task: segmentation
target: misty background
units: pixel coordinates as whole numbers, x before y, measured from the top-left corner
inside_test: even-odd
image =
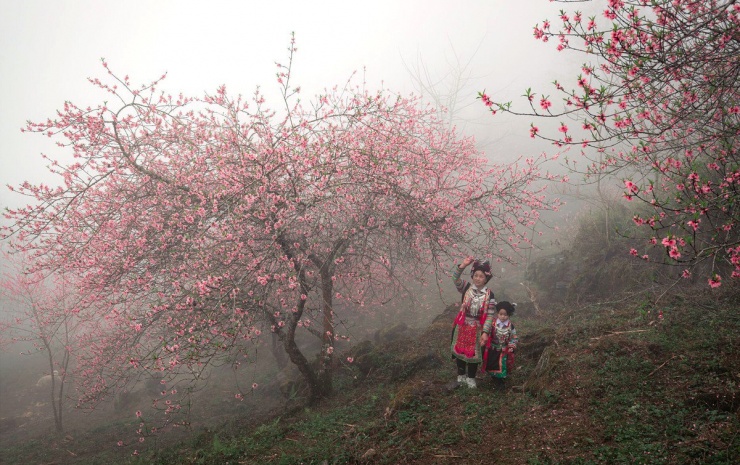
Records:
[[[100,103],[105,97],[86,80],[106,75],[100,59],[104,57],[113,72],[130,77],[135,86],[168,75],[159,87],[167,93],[199,96],[225,85],[231,94],[251,95],[259,85],[273,107],[278,106],[275,62],[286,62],[291,35],[294,31],[298,51],[293,64],[293,80],[306,100],[326,88],[343,84],[355,72],[370,89],[382,88],[402,94],[421,94],[432,106],[450,106],[448,117],[463,135],[474,136],[481,151],[493,162],[506,163],[528,155],[552,150],[552,145],[529,138],[529,120],[508,115],[491,116],[476,96],[484,90],[495,99],[523,104],[520,97],[527,87],[551,92],[553,79],[567,81],[576,75],[580,64],[575,54],[559,55],[553,44],[542,44],[531,37],[534,24],[558,16],[558,7],[545,0],[521,2],[486,0],[450,2],[440,0],[318,1],[210,1],[134,1],[120,2],[35,0],[23,2],[0,0],[0,186],[0,208],[17,208],[28,201],[4,187],[24,182],[54,184],[59,180],[49,175],[40,153],[65,163],[71,159],[71,151],[55,146],[50,138],[20,132],[26,121],[42,121],[53,117],[68,99],[81,107]],[[18,357],[19,346],[0,354],[3,388],[35,385],[45,373],[43,360]],[[424,324],[440,312],[442,303],[455,299],[451,283],[445,296],[429,296],[430,312],[405,323],[411,326]],[[379,322],[363,320],[349,323],[355,341],[373,337]],[[33,395],[34,406],[11,404],[34,418],[42,418],[44,393],[34,388],[25,393]],[[270,383],[275,374],[264,374],[256,364],[238,382]],[[218,387],[225,406],[234,391]],[[3,314],[14,309],[7,299],[0,304]],[[11,402],[4,401],[0,416],[7,417]],[[82,424],[94,420],[93,416],[76,418]],[[222,376],[233,382],[227,369]],[[395,312],[383,314],[392,321]],[[565,223],[562,217],[551,222]]]

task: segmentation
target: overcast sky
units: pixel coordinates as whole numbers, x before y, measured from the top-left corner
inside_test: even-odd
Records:
[[[81,106],[100,104],[86,78],[106,76],[99,62],[103,56],[117,74],[128,74],[135,84],[147,82],[167,71],[168,77],[160,88],[170,93],[203,94],[225,84],[231,93],[251,94],[258,83],[264,88],[274,87],[275,61],[284,61],[291,32],[295,32],[298,50],[294,66],[294,80],[303,87],[304,98],[343,81],[354,71],[364,72],[368,85],[405,93],[415,91],[409,69],[422,60],[433,75],[444,76],[456,55],[464,61],[472,58],[470,83],[463,96],[464,103],[474,102],[476,90],[515,97],[534,82],[548,82],[561,66],[553,44],[542,45],[531,37],[534,24],[556,16],[557,7],[546,0],[478,0],[449,2],[442,0],[304,1],[186,1],[0,0],[0,206],[16,206],[23,200],[10,193],[4,185],[48,180],[40,152],[59,157],[67,156],[43,137],[19,132],[26,120],[46,120],[68,99]],[[482,105],[472,104],[464,117],[476,123],[467,129],[481,137],[504,142],[495,147],[526,151],[528,120],[509,126],[486,116]]]

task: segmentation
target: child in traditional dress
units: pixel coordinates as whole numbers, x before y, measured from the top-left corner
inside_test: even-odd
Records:
[[[452,355],[456,362],[458,375],[457,380],[459,384],[464,384],[471,388],[476,388],[475,376],[479,365],[482,361],[482,346],[487,344],[495,316],[495,306],[494,293],[485,286],[492,277],[489,261],[479,261],[467,256],[460,265],[454,267],[452,277],[457,289],[462,295],[461,307],[454,323],[451,346]],[[460,278],[462,273],[472,263],[470,283]]]
[[[510,319],[515,311],[515,305],[507,301],[503,301],[495,304],[496,314],[496,320],[491,330],[488,347],[484,354],[485,363],[484,364],[485,370],[494,379],[494,388],[501,389],[504,387],[504,380],[507,376],[513,367],[514,357],[514,351],[518,341],[516,331],[514,326]]]

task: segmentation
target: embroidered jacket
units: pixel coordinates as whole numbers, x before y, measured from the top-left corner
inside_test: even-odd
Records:
[[[512,349],[516,347],[518,340],[515,327],[512,322],[509,320],[502,324],[497,318],[495,325],[494,324],[495,329],[491,334],[491,345],[500,348],[508,347]]]

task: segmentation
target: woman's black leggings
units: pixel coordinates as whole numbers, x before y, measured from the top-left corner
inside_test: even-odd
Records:
[[[457,367],[458,375],[463,375],[467,374],[467,377],[471,378],[475,378],[479,363],[468,363],[462,360],[456,358]]]

